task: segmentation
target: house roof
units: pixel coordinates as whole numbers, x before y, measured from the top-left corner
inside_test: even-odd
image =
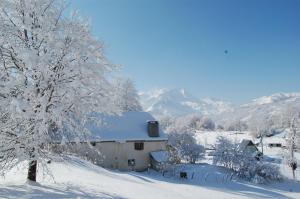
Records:
[[[256,149],[258,150],[256,146],[255,145],[251,140],[243,139],[241,143],[239,144],[237,148],[238,148],[239,151],[244,151],[245,150],[247,146],[255,146]]]
[[[160,162],[158,163],[167,162],[169,159],[169,155],[167,151],[159,150],[161,151],[155,151],[150,153],[152,157],[155,161]]]
[[[91,136],[90,140],[95,141],[115,141],[119,142],[132,141],[147,141],[164,140],[168,140],[166,135],[160,128],[159,133],[159,137],[149,137],[147,127],[149,121],[155,121],[155,119],[150,113],[144,112],[125,112],[120,115],[108,115],[96,114],[96,117],[99,118],[101,125],[97,124],[94,122],[89,124],[87,128],[91,131]]]

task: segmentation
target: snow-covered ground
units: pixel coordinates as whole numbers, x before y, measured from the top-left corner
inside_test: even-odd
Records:
[[[77,158],[73,158],[66,162],[53,162],[49,165],[49,169],[54,177],[52,178],[48,175],[42,176],[43,172],[39,169],[38,184],[29,184],[25,182],[26,174],[26,170],[19,170],[15,169],[8,174],[5,179],[0,178],[0,198],[98,198],[146,198],[180,199],[189,198],[228,198],[232,199],[239,198],[300,198],[300,183],[287,182],[269,185],[256,185],[244,182],[233,181],[229,180],[227,172],[220,168],[205,163],[192,166],[190,165],[185,166],[185,170],[194,172],[193,179],[182,180],[177,177],[164,177],[159,173],[152,171],[140,173],[134,172],[120,172],[107,170],[84,161]]]
[[[270,143],[280,143],[284,146],[286,145],[285,138],[284,139],[285,134],[284,132],[273,136],[264,138],[264,155],[268,158],[269,156],[269,160],[273,160],[272,162],[280,167],[281,171],[282,174],[286,177],[292,179],[292,173],[290,168],[285,164],[283,156],[286,151],[285,149],[274,147],[268,147],[269,142]],[[244,139],[248,139],[253,141],[255,143],[259,143],[259,139],[253,139],[249,132],[245,131],[246,132],[230,132],[218,131],[220,132],[212,131],[207,131],[203,132],[198,132],[197,134],[197,138],[196,138],[200,144],[204,145],[208,149],[216,143],[218,136],[223,136],[229,139],[234,142],[239,143]],[[298,179],[300,179],[300,166],[296,171],[297,180]],[[300,164],[300,153],[298,152],[299,153],[295,153],[295,155],[299,162]],[[212,157],[207,157],[205,161],[206,162],[211,163],[211,161],[210,161]],[[261,146],[258,146],[258,149],[261,150]]]
[[[180,179],[178,173],[174,175],[165,174],[165,176],[152,170],[148,172],[139,173],[135,172],[122,172],[107,170],[75,157],[70,158],[65,162],[53,162],[47,166],[52,176],[46,173],[40,168],[38,174],[38,184],[30,184],[26,183],[26,168],[16,168],[8,173],[5,178],[0,178],[0,198],[152,198],[170,198],[174,199],[191,198],[228,198],[232,199],[239,198],[300,198],[300,182],[294,182],[290,180],[286,180],[280,183],[265,185],[258,185],[234,179],[231,179],[231,174],[225,169],[211,165],[212,156],[206,156],[206,159],[195,165],[185,165],[180,169],[188,172],[188,179]],[[239,143],[242,139],[252,139],[252,137],[245,132],[240,133],[228,132],[199,132],[197,135],[197,140],[208,148],[215,143],[218,136],[222,135]],[[287,177],[291,179],[291,171],[282,160],[283,149],[265,147],[265,154],[269,157],[275,160],[273,164],[278,164],[281,168],[282,173]],[[266,139],[265,144],[275,142],[284,144],[283,133]],[[300,170],[298,169],[296,173],[299,180],[300,178]],[[300,154],[296,153],[299,160],[300,160]]]

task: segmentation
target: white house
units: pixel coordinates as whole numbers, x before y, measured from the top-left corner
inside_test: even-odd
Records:
[[[72,151],[92,161],[96,164],[108,168],[125,171],[132,170],[139,171],[146,170],[150,165],[150,152],[166,150],[166,146],[167,138],[163,131],[159,129],[158,123],[148,112],[126,112],[121,115],[101,116],[101,125],[91,124],[88,127],[91,132],[90,139],[89,138],[90,145],[83,141],[78,148],[78,144],[74,144]]]

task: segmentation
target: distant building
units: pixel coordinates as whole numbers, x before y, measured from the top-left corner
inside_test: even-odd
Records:
[[[150,167],[150,153],[157,151],[165,151],[166,149],[167,137],[162,130],[159,129],[159,124],[149,113],[143,112],[126,112],[121,115],[108,115],[99,117],[101,125],[92,124],[88,127],[91,132],[91,135],[89,139],[90,145],[83,141],[80,145],[74,143],[74,147],[72,147],[71,151],[103,167],[125,171],[131,170],[140,171],[145,170]],[[70,150],[69,146],[68,150]]]
[[[259,158],[263,155],[262,154],[258,149],[257,147],[251,140],[243,139],[241,143],[239,144],[237,148],[239,151],[243,153],[252,155],[254,157]]]
[[[271,147],[276,147],[281,148],[282,146],[282,144],[280,143],[268,143],[268,147],[273,148]]]

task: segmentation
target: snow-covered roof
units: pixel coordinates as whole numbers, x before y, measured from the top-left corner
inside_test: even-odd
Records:
[[[255,146],[256,150],[257,148],[254,143],[250,140],[246,139],[241,140],[243,141],[238,145],[238,150],[240,151],[244,151],[245,150],[247,146]]]
[[[158,162],[167,162],[169,159],[169,155],[167,151],[155,151],[150,153],[153,159]]]
[[[116,141],[120,142],[131,141],[139,141],[148,140],[152,141],[159,140],[167,140],[167,137],[163,131],[159,128],[159,137],[149,137],[147,127],[149,121],[155,121],[155,119],[150,113],[144,112],[126,112],[121,115],[104,115],[96,114],[99,118],[101,125],[93,123],[89,124],[88,128],[91,133],[91,140],[96,141]]]

